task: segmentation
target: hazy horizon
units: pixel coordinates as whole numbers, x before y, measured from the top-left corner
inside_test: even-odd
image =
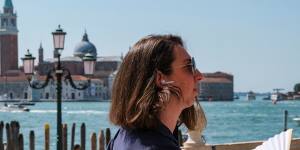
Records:
[[[288,1],[264,0],[239,1],[235,0],[221,1],[205,1],[199,0],[183,1],[165,0],[141,1],[137,0],[119,1],[115,0],[109,1],[96,0],[78,1],[67,0],[63,1],[53,0],[49,1],[23,0],[12,0],[17,17],[17,24],[19,31],[19,58],[23,57],[26,49],[30,50],[36,58],[40,42],[44,49],[44,59],[53,57],[52,31],[60,24],[67,33],[63,57],[73,55],[73,49],[81,39],[86,29],[90,41],[96,46],[99,56],[117,55],[126,54],[130,45],[145,35],[154,34],[176,34],[182,36],[191,55],[195,57],[198,68],[201,72],[210,72],[223,71],[234,75],[234,91],[272,92],[273,88],[283,88],[287,91],[292,91],[295,84],[300,82],[300,71],[297,70],[300,53],[300,12],[298,8],[300,1],[292,0]],[[0,7],[4,6],[4,0],[0,0]],[[22,65],[20,59],[18,65]]]

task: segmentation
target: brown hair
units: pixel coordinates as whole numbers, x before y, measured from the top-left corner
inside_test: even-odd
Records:
[[[159,102],[158,93],[162,89],[155,84],[155,79],[156,71],[159,71],[166,75],[172,74],[171,64],[174,60],[173,50],[176,45],[184,46],[182,40],[179,36],[169,35],[151,35],[143,38],[136,43],[129,51],[125,57],[117,73],[113,84],[112,95],[112,101],[109,116],[112,123],[127,128],[153,128],[157,126],[158,114],[163,108],[164,103]],[[194,129],[197,123],[198,117],[202,118],[204,124],[206,124],[206,120],[203,112],[199,104],[185,109],[180,116],[180,122],[184,123],[190,129]],[[181,96],[181,92],[179,88],[174,87],[170,89],[171,93],[179,98]],[[200,108],[202,113],[200,116],[196,111],[196,107]]]

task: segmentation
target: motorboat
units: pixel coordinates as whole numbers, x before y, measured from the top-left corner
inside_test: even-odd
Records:
[[[247,94],[247,100],[255,100],[256,99],[256,95],[253,91],[249,91]]]
[[[3,107],[0,107],[1,112],[2,111],[13,112],[18,111],[16,112],[21,111],[29,112],[30,110],[30,109],[25,107],[22,105],[15,105],[7,104],[5,103]]]
[[[300,126],[300,117],[296,117],[292,119],[297,122],[298,126]]]
[[[282,90],[283,90],[285,89],[280,89],[276,88],[278,89],[273,89],[275,92],[271,94],[271,99],[274,104],[274,102],[277,103],[275,102],[283,100],[287,99],[287,95],[279,92]]]
[[[271,100],[275,101],[284,100],[284,97],[282,93],[273,93],[271,96]]]
[[[16,105],[23,105],[24,107],[24,105],[28,106],[32,106],[36,104],[34,102],[24,101],[20,101],[20,102],[13,104]]]
[[[288,97],[284,94],[282,93],[277,92],[279,93],[275,93],[271,94],[271,100],[274,101],[279,101],[284,100]]]

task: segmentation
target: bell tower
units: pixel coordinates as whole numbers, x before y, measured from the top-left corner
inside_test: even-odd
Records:
[[[38,50],[39,58],[39,64],[43,63],[44,56],[42,44],[41,42],[40,47]]]
[[[18,37],[17,20],[17,16],[15,12],[14,14],[14,10],[13,5],[11,0],[5,0],[5,3],[3,9],[3,13],[0,13],[0,75],[4,75],[6,71],[11,70],[18,70]]]

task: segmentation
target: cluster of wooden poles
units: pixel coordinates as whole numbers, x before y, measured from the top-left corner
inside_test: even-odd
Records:
[[[2,120],[0,123],[0,150],[24,150],[24,142],[23,135],[20,131],[20,126],[19,122],[15,121],[11,121],[10,123],[4,123]],[[104,130],[100,130],[100,131],[97,138],[95,131],[92,133],[90,137],[91,150],[105,150],[105,147],[109,142],[111,138],[111,132],[109,128],[106,128],[105,132],[105,136],[104,134]],[[85,150],[86,148],[86,127],[84,123],[82,123],[80,129],[80,150]],[[49,124],[45,124],[44,129],[45,134],[44,137],[44,149],[46,150],[50,150],[50,128]],[[62,136],[63,150],[68,150],[68,132],[67,124],[63,124],[62,127]],[[29,150],[35,150],[35,134],[33,130],[32,129],[29,133]],[[69,149],[74,150],[75,133],[75,129],[76,125],[75,123],[72,124],[71,137],[71,141]],[[3,136],[6,129],[6,140],[5,142]]]

